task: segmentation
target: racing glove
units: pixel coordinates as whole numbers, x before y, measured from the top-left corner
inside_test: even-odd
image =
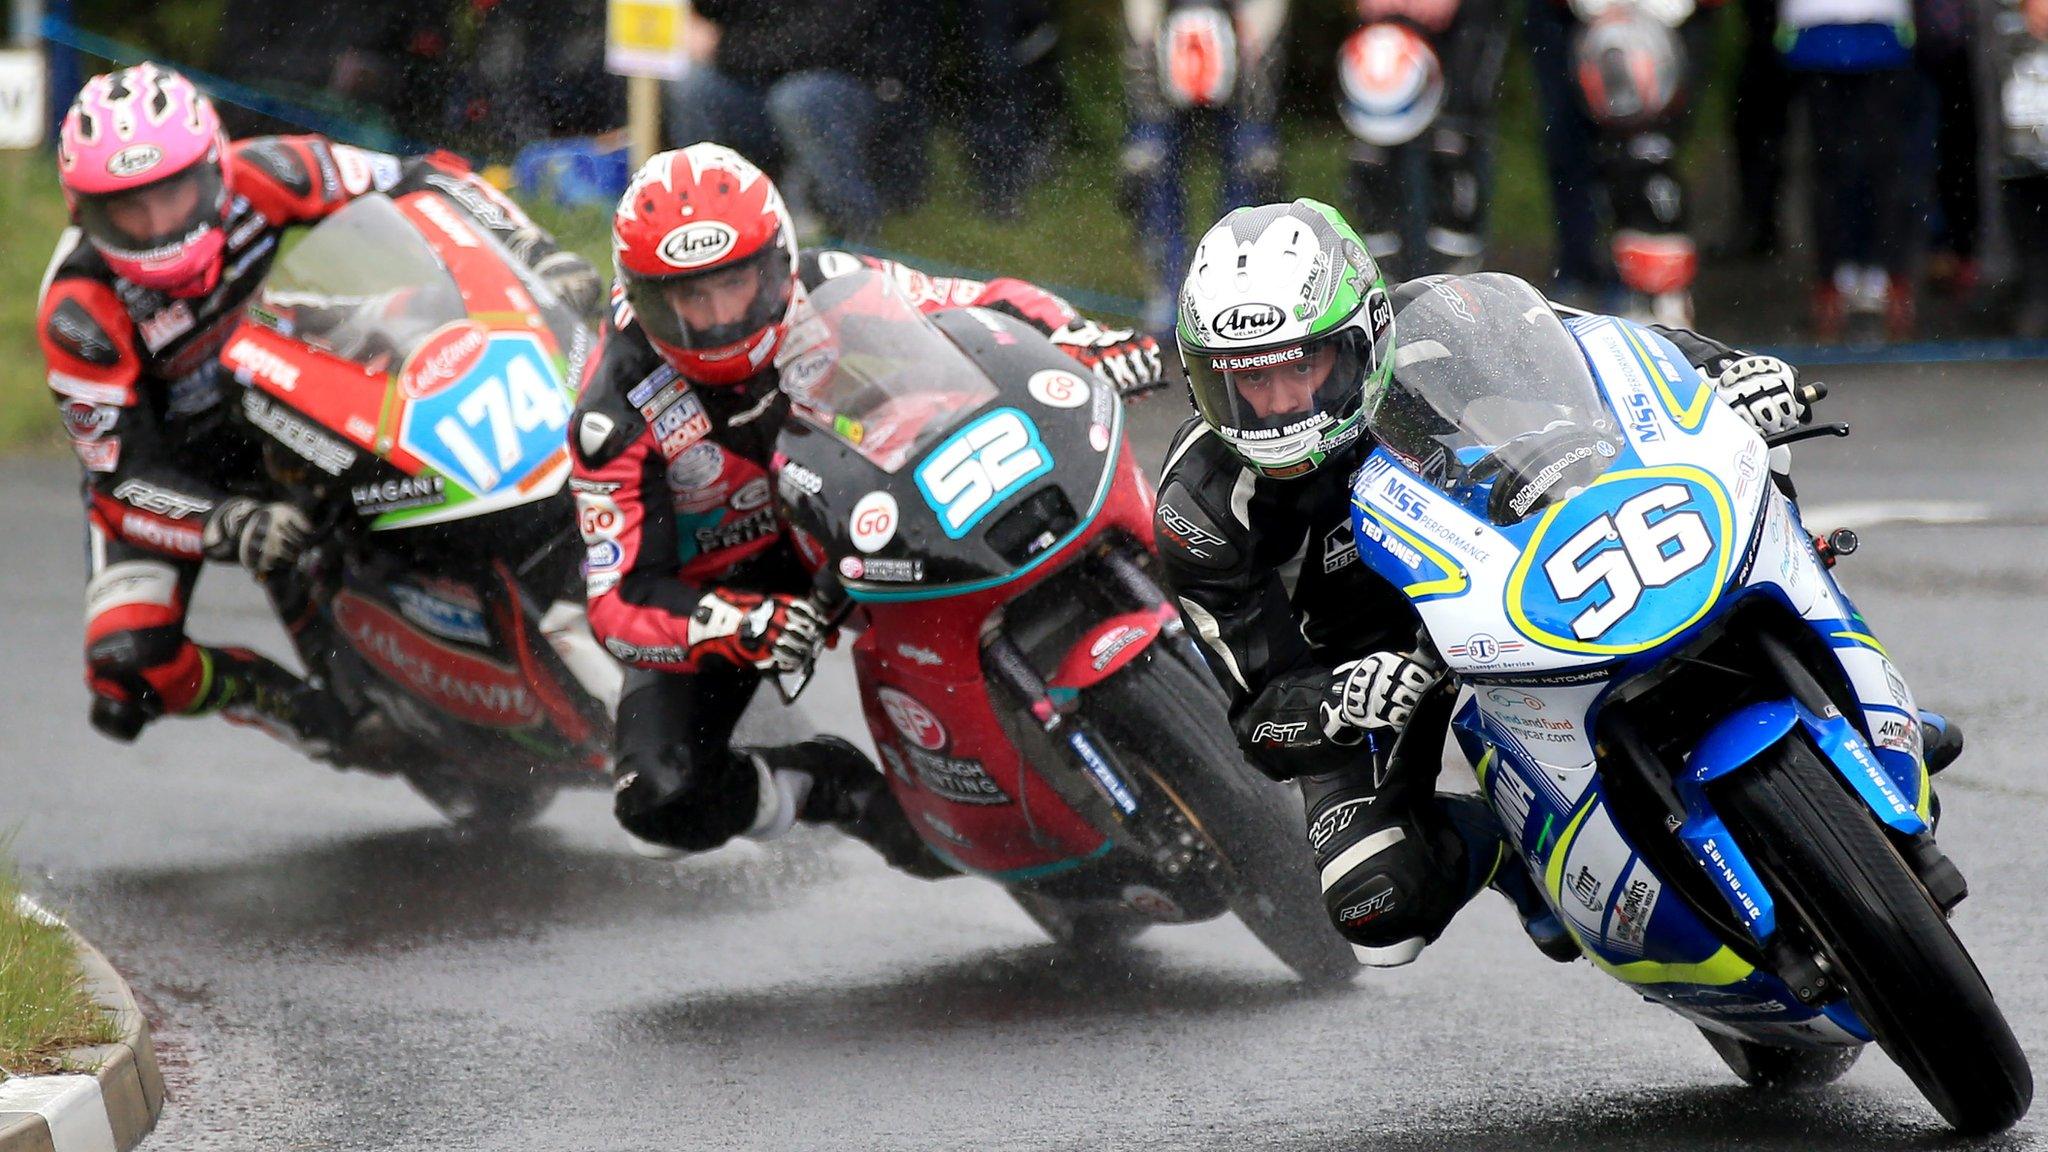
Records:
[[[1713,382],[1721,398],[1733,407],[1761,435],[1768,436],[1791,429],[1804,422],[1808,411],[1799,398],[1796,370],[1785,361],[1769,355],[1750,355],[1728,362]]]
[[[534,265],[534,272],[555,291],[565,304],[585,318],[595,318],[603,302],[605,291],[604,279],[586,259],[574,252],[558,251],[543,258]]]
[[[694,663],[710,655],[737,666],[749,666],[765,671],[795,671],[803,666],[823,640],[827,624],[807,599],[780,594],[765,595],[733,589],[715,589],[704,594],[691,615],[688,633],[690,657]]]
[[[1324,735],[1335,743],[1354,744],[1366,730],[1380,730],[1395,736],[1407,725],[1426,690],[1436,681],[1441,669],[1421,653],[1379,652],[1336,667],[1322,709]]]
[[[1105,329],[1092,320],[1076,319],[1050,334],[1051,341],[1065,353],[1090,370],[1104,383],[1126,396],[1148,392],[1164,385],[1164,364],[1161,350],[1155,338],[1126,329]]]
[[[312,526],[297,508],[282,502],[265,503],[246,497],[231,497],[219,503],[206,519],[202,532],[202,548],[208,559],[237,562],[258,575],[267,575],[294,562],[305,546]]]

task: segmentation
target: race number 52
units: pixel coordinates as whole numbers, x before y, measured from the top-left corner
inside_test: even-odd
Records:
[[[958,539],[1021,486],[1051,470],[1052,462],[1035,430],[1022,414],[1013,409],[1000,409],[955,435],[930,454],[916,471],[916,481],[949,537]]]

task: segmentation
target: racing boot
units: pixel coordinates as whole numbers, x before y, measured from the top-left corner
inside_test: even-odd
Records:
[[[312,758],[343,766],[338,756],[354,726],[354,718],[334,695],[317,684],[302,679],[260,654],[241,648],[202,648],[209,666],[209,681],[189,713],[195,715],[217,711],[230,722],[261,729]]]
[[[818,736],[795,744],[744,749],[762,777],[756,821],[746,835],[765,840],[780,835],[796,821],[831,825],[874,848],[890,865],[912,875],[933,880],[958,874],[939,858],[919,836],[879,770],[858,748],[840,737]]]
[[[1582,954],[1577,940],[1542,896],[1533,877],[1523,868],[1492,809],[1474,796],[1439,795],[1439,804],[1466,847],[1469,866],[1480,878],[1474,886],[1487,885],[1511,900],[1526,933],[1541,953],[1556,962],[1569,963]]]

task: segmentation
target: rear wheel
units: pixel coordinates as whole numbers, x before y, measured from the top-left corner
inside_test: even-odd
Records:
[[[1841,1048],[1789,1048],[1770,1046],[1729,1036],[1701,1027],[1701,1033],[1733,1072],[1748,1085],[1765,1090],[1793,1091],[1821,1087],[1836,1081],[1853,1066],[1863,1051],[1862,1046]]]
[[[1886,1051],[1951,1125],[1968,1135],[2004,1130],[2025,1114],[2033,1092],[2030,1067],[1983,978],[1942,914],[1864,806],[1796,732],[1761,762],[1715,788],[1720,812],[1786,913],[1780,922],[1804,933],[1847,989],[1850,1002]]]
[[[1226,720],[1214,683],[1156,648],[1083,694],[1083,712],[1124,764],[1172,797],[1227,862],[1228,906],[1269,950],[1310,984],[1337,984],[1353,978],[1359,967],[1348,945],[1328,922],[1311,855],[1305,841],[1300,799],[1292,788],[1270,780],[1247,763]]]

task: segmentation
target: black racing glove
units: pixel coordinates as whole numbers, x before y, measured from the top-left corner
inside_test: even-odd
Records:
[[[218,504],[203,523],[202,545],[205,555],[212,560],[237,562],[262,577],[293,563],[307,543],[311,527],[306,517],[294,506],[280,502],[265,503],[246,497],[231,497]]]

